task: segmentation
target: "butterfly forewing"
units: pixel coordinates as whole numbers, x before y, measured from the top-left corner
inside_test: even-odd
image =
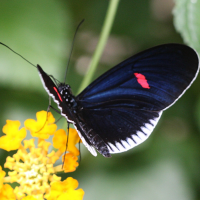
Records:
[[[73,124],[77,130],[80,137],[83,143],[88,149],[92,154],[92,155],[96,156],[97,155],[95,150],[93,146],[91,144],[90,146],[90,141],[88,141],[88,139],[81,134],[80,130],[76,127],[79,126],[75,123],[76,119],[71,113],[70,110],[67,105],[64,101],[65,100],[57,87],[51,79],[42,69],[38,64],[37,66],[41,80],[46,91],[47,91],[48,95],[52,97],[55,103],[57,103],[59,110],[60,108],[61,114],[61,115],[65,117],[66,118],[68,122]]]
[[[85,108],[92,108],[98,105],[100,106],[109,105],[114,106],[113,101],[118,102],[120,105],[124,103],[133,108],[136,108],[148,110],[162,110],[171,105],[180,96],[196,77],[198,70],[198,57],[195,51],[188,46],[177,44],[168,44],[155,47],[140,53],[124,61],[101,76],[88,86],[77,98]],[[149,88],[145,84],[140,82],[142,76],[144,76]]]

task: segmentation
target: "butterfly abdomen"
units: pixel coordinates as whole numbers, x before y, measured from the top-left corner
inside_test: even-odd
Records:
[[[85,123],[76,117],[76,119],[74,125],[80,137],[81,138],[83,143],[94,156],[96,156],[97,155],[95,150],[96,149],[97,151],[105,157],[111,157],[109,150],[106,144],[100,136],[90,127]],[[92,147],[95,147],[95,149],[94,148]]]

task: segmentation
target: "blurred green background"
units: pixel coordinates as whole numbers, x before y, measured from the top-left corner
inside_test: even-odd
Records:
[[[164,113],[160,121],[149,139],[139,146],[127,152],[114,155],[110,159],[100,156],[94,157],[81,145],[82,159],[76,172],[64,174],[63,177],[71,176],[79,181],[80,186],[85,192],[84,199],[107,200],[119,200],[124,199],[133,200],[196,200],[200,199],[200,94],[199,87],[200,79],[199,76],[192,86],[176,104]],[[104,20],[108,5],[108,1],[90,0],[79,1],[65,0],[55,1],[51,0],[35,1],[12,0],[6,1],[0,0],[0,41],[6,44],[35,64],[40,64],[47,73],[52,74],[59,80],[63,81],[70,48],[74,32],[79,22],[83,19],[85,20],[78,33],[67,77],[67,81],[71,86],[74,93],[76,93],[95,49]],[[109,39],[94,78],[98,76],[121,61],[142,50],[164,43],[183,43],[183,39],[174,28],[172,10],[174,6],[173,0],[148,0],[136,1],[124,0],[120,3]],[[0,124],[2,128],[7,119],[20,120],[22,124],[26,118],[35,118],[36,111],[46,110],[48,105],[48,96],[43,88],[36,69],[4,47],[0,45]],[[181,33],[189,44],[192,39],[188,35],[191,26],[184,26],[185,15],[182,8],[193,13],[198,13],[199,3],[191,8],[190,4],[198,1],[181,1],[186,5],[180,5],[181,0],[177,0],[176,23],[179,30],[188,30]],[[0,150],[1,166],[5,161],[7,152]],[[196,35],[197,42],[190,43],[198,49],[200,46]],[[195,23],[200,25],[199,19],[192,15],[191,19],[196,19]],[[61,128],[64,122],[63,118],[59,123]],[[59,115],[54,112],[54,116],[58,119]]]

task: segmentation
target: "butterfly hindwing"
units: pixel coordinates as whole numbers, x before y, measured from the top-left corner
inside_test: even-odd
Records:
[[[82,115],[85,121],[104,141],[108,146],[110,153],[117,153],[121,152],[126,151],[136,146],[146,140],[149,136],[153,130],[159,119],[162,113],[163,112],[155,112],[139,110],[130,109],[126,107],[118,107],[114,108],[92,109],[82,109]]]

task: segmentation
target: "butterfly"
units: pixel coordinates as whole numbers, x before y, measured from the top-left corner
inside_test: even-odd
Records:
[[[179,44],[165,44],[151,48],[129,58],[112,68],[95,80],[78,95],[74,96],[69,85],[64,83],[56,84],[46,72],[37,64],[37,68],[44,87],[50,97],[52,97],[60,110],[62,116],[64,116],[68,122],[73,124],[77,131],[83,143],[94,156],[97,155],[96,150],[105,157],[111,157],[111,154],[123,152],[128,150],[138,145],[147,139],[155,127],[164,111],[176,102],[191,85],[197,76],[199,69],[199,61],[197,53],[191,48],[187,46]]]

